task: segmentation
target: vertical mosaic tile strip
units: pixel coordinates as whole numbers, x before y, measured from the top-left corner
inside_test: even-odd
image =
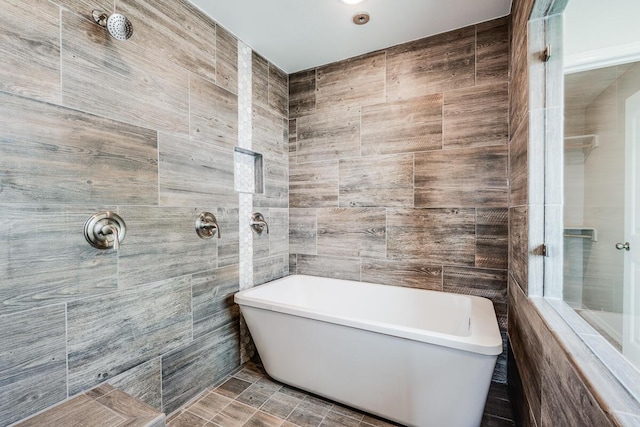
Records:
[[[252,50],[244,43],[238,40],[238,147],[250,150],[252,146]],[[240,243],[239,247],[240,271],[240,290],[253,287],[253,240],[249,223],[252,214],[253,204],[253,195],[249,193],[239,193],[239,229]],[[240,316],[240,333],[241,337],[240,348],[241,363],[244,363],[252,358],[255,353],[255,348],[243,317]],[[241,161],[236,160],[235,164],[237,181],[246,185],[253,180],[253,168]]]

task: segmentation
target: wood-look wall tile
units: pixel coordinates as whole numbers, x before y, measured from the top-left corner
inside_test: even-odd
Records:
[[[69,395],[76,394],[138,365],[188,342],[192,338],[191,278],[167,279],[150,285],[119,292],[116,294],[72,302],[67,305],[67,339]]]
[[[269,62],[268,106],[282,117],[288,117],[288,75],[273,64]]]
[[[508,186],[507,176],[508,150],[507,146],[491,146],[449,150],[441,150],[415,154],[415,167],[416,207],[433,207],[452,206],[452,202],[460,202],[464,206],[502,207],[507,206]]]
[[[581,378],[583,374],[578,372],[570,362],[569,357],[547,329],[543,335],[544,343],[543,360],[539,362],[542,366],[542,380],[541,427],[549,427],[562,425],[571,426],[613,426],[618,424],[612,422]]]
[[[494,270],[474,268],[446,267],[443,267],[443,291],[450,292],[459,294],[472,295],[490,299],[493,303],[500,330],[507,331],[507,305],[508,301],[507,292],[507,270]]]
[[[205,240],[199,238],[195,232],[194,225],[200,212],[206,211],[216,213],[216,208],[164,208],[142,207],[123,207],[118,211],[127,224],[128,232],[118,254],[118,288],[125,288],[164,279],[202,272],[216,268],[217,254],[217,238]]]
[[[268,107],[269,83],[269,61],[254,51],[252,51],[252,94],[254,107],[257,104],[264,107]]]
[[[59,205],[41,206],[11,205],[0,205],[0,299],[0,314],[15,312],[110,292],[116,290],[117,254],[113,251],[99,251],[89,245],[81,232],[87,219],[97,212],[116,209],[112,208],[88,206],[63,206]]]
[[[528,50],[527,25],[528,17],[520,16],[516,17],[512,14],[514,21],[511,25],[512,30],[510,49],[510,58],[511,70],[510,72],[509,109],[510,116],[509,121],[509,132],[512,136],[516,130],[527,116],[529,109],[528,101],[529,91],[529,65]],[[520,7],[517,3],[515,6]]]
[[[123,391],[131,396],[144,402],[158,410],[162,410],[161,381],[161,360],[159,356],[128,370],[108,381],[109,384],[118,389]]]
[[[126,419],[94,400],[84,395],[72,399],[66,402],[32,418],[18,424],[19,427],[32,427],[51,426],[56,425],[61,426],[80,425],[110,427],[115,427],[122,424]]]
[[[308,255],[298,254],[296,264],[297,274],[335,278],[347,280],[360,280],[361,259],[357,258],[352,258]]]
[[[156,132],[84,113],[8,94],[0,94],[0,166],[3,176],[0,186],[0,201],[5,202],[38,203],[92,203],[125,204],[136,203],[157,204],[157,139]]]
[[[440,187],[435,188],[425,187],[415,188],[414,207],[449,207],[453,206],[466,208],[479,206],[486,207],[503,207],[508,205],[509,196],[507,188]]]
[[[317,251],[319,255],[354,257],[386,258],[386,212],[384,208],[336,208],[332,209],[317,209]]]
[[[239,234],[239,208],[218,208],[216,218],[220,227],[220,232],[223,233],[217,244],[218,250],[217,254],[218,260],[218,267],[222,267],[239,263],[239,253],[240,249]]]
[[[301,209],[291,208],[289,211],[289,241],[290,253],[295,254],[300,254],[317,255],[317,250],[316,242],[317,234],[317,221],[315,209]]]
[[[205,389],[219,382],[240,365],[240,340],[238,323],[233,323],[222,327],[209,334],[196,339],[190,343],[170,353],[163,355],[162,362],[163,409],[165,413],[171,413]]]
[[[509,167],[510,195],[510,206],[523,206],[528,204],[529,191],[528,176],[529,172],[528,167],[528,151],[529,125],[528,120],[522,123],[511,137],[509,152],[510,150]]]
[[[136,399],[124,392],[116,389],[96,399],[96,401],[116,414],[125,419],[127,425],[143,425],[151,427],[158,424],[165,425],[165,415],[160,411],[141,401]]]
[[[0,11],[0,32],[3,42],[0,48],[0,61],[3,65],[0,69],[0,90],[20,94],[25,96],[59,104],[61,97],[60,66],[60,36],[59,21],[60,11],[58,7],[45,0],[29,1],[17,0],[5,3]]]
[[[98,10],[111,11],[114,7],[114,0],[51,0],[51,2],[59,5],[78,15],[82,16],[93,21],[92,11],[96,9]]]
[[[259,285],[284,277],[288,268],[288,255],[277,255],[269,257],[255,260],[254,259],[253,272],[254,285]]]
[[[297,123],[296,119],[288,120],[288,145],[289,163],[297,163],[296,151],[297,137]]]
[[[476,248],[475,263],[476,267],[500,269],[506,270],[508,267],[508,209],[506,208],[484,209],[481,208],[477,209],[476,227]]]
[[[350,109],[346,110],[336,109],[305,116],[297,119],[297,145],[296,154],[298,163],[314,162],[326,160],[334,160],[360,156],[360,109]]]
[[[65,304],[61,304],[0,317],[0,359],[2,363],[0,370],[0,425],[8,425],[48,407],[67,398],[66,370]]]
[[[331,110],[338,108],[360,107],[364,105],[381,103],[385,101],[385,52],[376,52],[333,63],[317,69],[316,109],[321,110]]]
[[[214,81],[216,77],[215,63],[216,53],[216,27],[214,22],[204,13],[189,1],[181,0],[168,2],[164,1],[160,2],[147,0],[115,0],[115,11],[122,14],[135,24],[135,35],[128,42],[136,44],[142,48],[152,51],[159,57],[172,62],[196,74]]]
[[[267,158],[263,161],[264,181],[264,194],[254,194],[253,199],[254,207],[263,207],[284,208],[288,207],[289,201],[289,166],[286,161]]]
[[[293,119],[316,112],[316,69],[311,70],[299,72],[289,75],[289,117]]]
[[[239,290],[239,265],[232,265],[201,273],[192,276],[193,333],[194,339],[212,332],[225,325],[239,322],[239,307],[233,302],[233,294]]]
[[[389,209],[387,215],[387,255],[389,259],[398,260],[420,260],[427,264],[441,264],[473,266],[475,261],[475,209]]]
[[[290,208],[297,208],[330,207],[338,207],[339,185],[339,164],[337,160],[326,162],[317,162],[305,164],[291,164],[289,172],[290,176],[289,187],[289,192]]]
[[[535,420],[531,413],[531,408],[526,398],[523,385],[513,353],[510,346],[508,348],[508,378],[509,396],[514,412],[514,421],[517,426],[528,427],[536,427]]]
[[[509,67],[509,18],[500,18],[486,22],[477,24],[476,67],[476,85],[489,84],[508,81]]]
[[[475,47],[476,43],[475,26],[471,26],[393,47],[387,50],[387,100],[392,101],[437,93],[453,89],[472,86],[475,84]]]
[[[362,128],[361,132],[362,146],[362,155],[366,156],[380,154],[405,153],[438,149],[442,148],[442,122],[443,100],[442,93],[429,96],[400,101],[367,106],[362,108]]]
[[[104,28],[82,17],[62,11],[62,95],[63,105],[153,129],[184,133],[188,132],[189,114],[189,72],[183,68],[164,60],[156,55],[154,50],[148,50],[131,43],[123,43],[112,38]]]
[[[529,405],[531,413],[537,426],[541,425],[542,376],[543,350],[544,346],[542,334],[545,326],[537,312],[513,278],[510,273],[508,280],[509,285],[508,292],[508,330],[510,343],[521,379],[525,398]]]
[[[219,206],[231,207],[238,206],[238,195],[234,190],[234,163],[233,148],[215,143],[200,141],[182,135],[160,133],[159,137],[159,180],[160,202],[161,206],[201,206],[213,202]]]
[[[269,257],[269,242],[270,236],[264,230],[262,234],[252,233],[252,244],[253,256],[254,260]],[[270,209],[260,209],[260,213],[262,213],[265,220],[269,225],[271,221],[270,218]]]
[[[524,207],[509,208],[509,270],[518,284],[526,294],[528,287],[528,259],[529,255],[528,246],[528,209],[525,205]]]
[[[190,78],[190,135],[197,139],[216,143],[231,148],[237,145],[238,141],[238,99],[236,95],[204,79],[192,74]]]
[[[289,209],[274,209],[270,209],[270,219],[269,226],[270,230],[269,235],[269,252],[270,256],[279,255],[285,255],[289,253]]]
[[[217,85],[233,93],[237,93],[238,89],[238,41],[232,34],[227,31],[220,25],[216,25],[216,77],[215,81]]]
[[[379,156],[354,159],[341,160],[339,164],[339,202],[341,207],[367,206],[380,207],[413,207],[414,185],[413,181],[414,175],[414,158],[413,153],[389,156]]]
[[[295,254],[290,254],[289,257],[289,274],[294,275],[294,274],[298,274],[297,271],[297,255]]]
[[[442,267],[426,265],[422,262],[412,261],[363,260],[361,280],[364,282],[368,282],[407,287],[431,290],[442,291]]]
[[[508,83],[460,89],[444,93],[443,146],[447,148],[466,147],[473,147],[508,144]]]

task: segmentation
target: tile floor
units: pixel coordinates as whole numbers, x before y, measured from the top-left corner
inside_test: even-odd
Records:
[[[217,387],[206,391],[180,409],[169,416],[168,427],[301,427],[385,427],[397,425],[312,395],[271,380],[260,365],[255,363],[248,363]],[[514,426],[505,387],[492,387],[482,423],[482,427],[493,427]]]

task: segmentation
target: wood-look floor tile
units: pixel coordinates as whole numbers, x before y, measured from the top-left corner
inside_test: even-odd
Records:
[[[244,425],[246,427],[276,427],[281,426],[284,422],[284,420],[273,416],[261,411],[257,411]]]
[[[189,118],[189,74],[187,70],[157,56],[154,50],[147,50],[133,43],[121,43],[111,37],[105,29],[88,20],[63,10],[62,15],[62,93],[63,105],[153,129],[187,133]]]
[[[442,148],[442,119],[443,97],[441,93],[433,95],[400,101],[367,106],[362,108],[362,128],[361,132],[362,146],[362,155],[367,156],[379,154],[388,154],[424,151]]]
[[[386,211],[382,208],[340,208],[336,209],[317,209],[317,250],[319,255],[355,257],[386,258]]]
[[[364,105],[379,103],[385,101],[385,52],[376,52],[346,60],[337,62],[318,68],[317,73],[316,106],[317,110],[331,110],[338,108],[360,107]]]
[[[233,375],[234,377],[251,383],[255,383],[266,375],[262,367],[253,363],[249,362],[244,365],[241,370],[237,372]]]
[[[301,399],[285,394],[284,391],[274,393],[264,404],[261,408],[261,411],[263,411],[283,419],[286,419],[301,401]]]
[[[148,404],[158,410],[162,410],[161,382],[162,380],[161,363],[161,359],[158,357],[126,371],[108,381],[109,384],[133,397],[138,399]]]
[[[321,423],[320,426],[323,427],[359,427],[360,423],[360,420],[352,418],[342,414],[332,411],[330,411]]]
[[[389,156],[372,156],[363,158],[340,160],[339,165],[339,202],[341,207],[413,207],[414,191],[414,154],[401,154]]]
[[[215,389],[215,392],[234,399],[251,385],[252,383],[233,377],[226,381],[221,385]]]
[[[474,87],[445,92],[444,99],[443,147],[447,148],[464,147],[473,147],[491,145],[506,145],[508,141],[508,83],[503,83],[496,85]]]
[[[184,412],[179,415],[171,420],[167,425],[167,427],[200,427],[206,425],[207,421],[194,414],[190,412]]]
[[[362,422],[375,427],[397,427],[398,425],[390,422],[387,420],[382,419],[375,416],[369,415],[365,415]]]
[[[217,85],[233,93],[237,93],[238,87],[238,68],[237,64],[238,58],[237,45],[238,47],[238,41],[232,34],[227,31],[220,25],[216,25],[216,77],[215,81]]]
[[[196,74],[214,81],[216,77],[215,63],[216,51],[215,23],[204,13],[190,2],[182,0],[174,2],[162,2],[143,0],[115,0],[115,11],[122,14],[135,24],[135,34],[128,42],[137,44],[143,49],[153,51],[156,55],[174,63]]]
[[[119,390],[115,390],[97,399],[97,402],[108,408],[126,420],[126,425],[131,426],[139,426],[148,425],[162,415],[161,412],[146,404]]]
[[[240,427],[250,419],[256,411],[256,409],[238,402],[234,401],[212,419],[212,422],[219,425],[227,427]]]
[[[188,407],[188,411],[206,420],[210,420],[214,417],[233,401],[229,398],[214,392],[212,392],[207,394],[201,399],[194,404]]]
[[[238,100],[237,95],[222,88],[207,80],[192,74],[190,78],[190,135],[196,139],[215,143],[231,149],[238,144]]]
[[[473,266],[475,262],[475,209],[389,209],[387,217],[387,255],[389,259],[398,260],[420,260],[428,264],[468,265]]]
[[[473,86],[475,82],[475,25],[393,47],[387,50],[387,100],[392,101],[422,96],[459,88]]]
[[[289,114],[290,118],[296,118],[316,112],[316,69],[307,71],[303,71],[289,75]]]
[[[45,0],[31,1],[18,1],[5,2],[0,13],[0,32],[3,42],[0,48],[0,61],[3,65],[0,69],[0,90],[15,93],[45,101],[57,103],[61,101],[60,88],[60,38],[59,20],[60,12],[58,7]]]
[[[382,260],[362,260],[362,281],[390,285],[442,291],[442,266],[430,266],[421,261],[408,261],[396,260],[392,261]]]
[[[258,409],[269,399],[269,395],[263,393],[256,389],[251,386],[241,393],[235,400],[236,401],[252,407]]]

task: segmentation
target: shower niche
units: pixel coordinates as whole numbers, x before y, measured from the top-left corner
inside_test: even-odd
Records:
[[[235,191],[240,193],[257,194],[264,194],[264,178],[263,155],[244,148],[234,147],[234,183]]]

